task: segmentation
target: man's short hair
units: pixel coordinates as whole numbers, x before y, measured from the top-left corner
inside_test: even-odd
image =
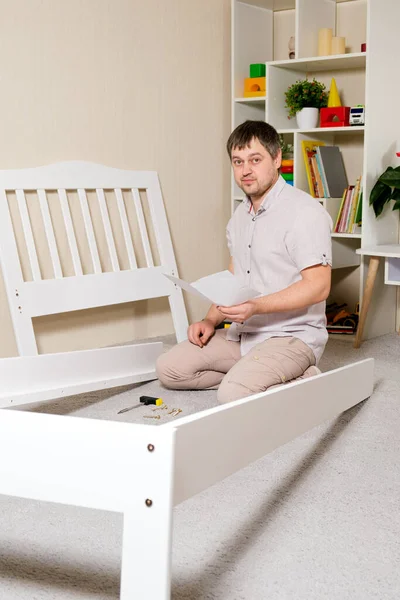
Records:
[[[277,156],[281,147],[279,136],[274,127],[263,121],[257,121],[247,120],[236,128],[231,134],[227,142],[227,150],[230,158],[232,158],[232,150],[235,148],[241,150],[250,145],[250,144],[253,139],[257,139],[268,152],[274,160]]]

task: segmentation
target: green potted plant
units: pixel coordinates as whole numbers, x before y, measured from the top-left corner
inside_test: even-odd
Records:
[[[293,148],[293,144],[285,141],[282,134],[279,137],[282,154],[282,159],[293,159],[293,154],[294,150]]]
[[[289,111],[288,118],[296,117],[298,127],[302,129],[311,129],[317,127],[319,115],[319,109],[328,105],[328,95],[325,84],[314,79],[311,81],[307,79],[297,81],[289,87],[285,93],[286,107]]]
[[[379,177],[371,191],[369,202],[373,209],[377,218],[382,212],[386,204],[392,200],[394,201],[393,210],[400,210],[400,166],[395,168],[389,166]]]

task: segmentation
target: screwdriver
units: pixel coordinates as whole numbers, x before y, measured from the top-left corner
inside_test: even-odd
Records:
[[[154,405],[159,406],[163,404],[162,398],[158,398],[149,396],[140,396],[140,402],[137,404],[120,410],[117,414],[119,414],[127,412],[135,408],[137,408],[141,406]]]

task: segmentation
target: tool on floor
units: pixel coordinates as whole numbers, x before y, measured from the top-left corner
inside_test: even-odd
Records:
[[[163,405],[153,407],[151,410],[153,411],[166,410],[168,409],[168,406],[164,404],[161,404]]]
[[[137,408],[141,406],[145,406],[152,405],[160,406],[164,403],[163,402],[161,398],[159,398],[148,396],[140,396],[140,402],[137,404],[120,410],[117,414],[119,414],[127,412],[135,408]]]
[[[156,419],[160,419],[160,415],[144,415],[143,418]]]

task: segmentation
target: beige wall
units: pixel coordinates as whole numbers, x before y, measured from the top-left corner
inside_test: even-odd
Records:
[[[228,257],[225,245],[225,226],[229,216],[229,167],[224,147],[230,128],[230,0],[54,0],[1,0],[0,55],[2,92],[0,96],[1,131],[0,169],[37,166],[63,160],[82,159],[126,169],[153,169],[159,172],[180,275],[191,280],[224,268]],[[35,322],[40,351],[49,352],[100,346],[169,333],[173,330],[166,300],[161,300],[40,319]],[[0,279],[0,357],[16,355],[16,348],[3,283]],[[186,300],[190,320],[201,318],[207,306],[189,296]]]

